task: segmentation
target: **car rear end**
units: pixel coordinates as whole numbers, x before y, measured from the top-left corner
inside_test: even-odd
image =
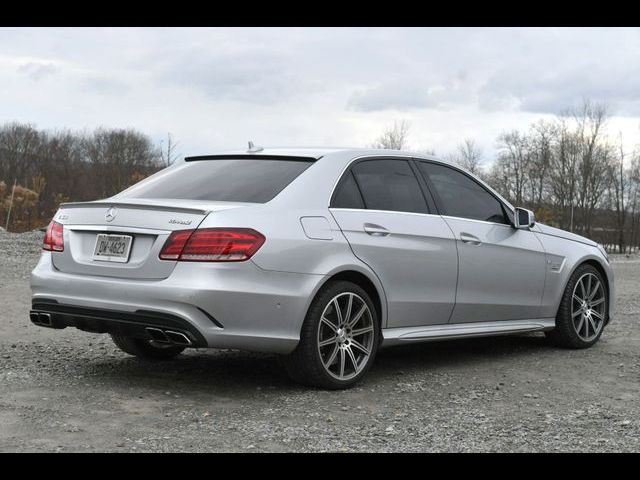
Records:
[[[262,269],[252,258],[268,240],[249,219],[261,216],[270,201],[312,165],[313,159],[265,158],[261,159],[220,157],[194,160],[166,169],[114,197],[103,201],[63,204],[47,229],[41,259],[32,274],[32,308],[30,316],[34,324],[52,328],[74,327],[87,331],[118,334],[163,343],[195,347],[239,348],[286,353],[294,349],[298,340],[299,326],[310,295],[318,282],[318,276]]]

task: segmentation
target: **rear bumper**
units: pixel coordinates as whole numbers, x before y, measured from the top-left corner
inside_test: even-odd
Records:
[[[81,330],[92,332],[117,334],[193,347],[206,347],[207,343],[204,337],[190,322],[174,315],[159,312],[139,310],[135,312],[125,312],[112,310],[91,308],[60,304],[56,301],[42,299],[32,303],[30,314],[31,321],[37,325],[57,329],[63,329],[67,327],[75,327]]]
[[[140,336],[146,335],[148,327],[161,327],[186,334],[194,346],[241,349],[266,352],[289,353],[298,344],[301,325],[311,300],[324,279],[322,275],[288,273],[262,270],[251,261],[225,264],[203,263],[178,263],[170,276],[163,280],[137,280],[63,273],[53,267],[50,252],[44,252],[31,275],[32,299],[33,311],[52,314],[52,320],[58,327],[73,326],[84,330],[107,332],[126,332]]]

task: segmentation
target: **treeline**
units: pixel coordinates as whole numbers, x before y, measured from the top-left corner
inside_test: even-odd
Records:
[[[166,160],[161,148],[153,143],[149,137],[132,129],[111,129],[101,128],[91,132],[56,131],[52,132],[39,130],[28,124],[13,123],[0,126],[0,227],[13,231],[25,231],[46,225],[61,202],[93,200],[110,196],[131,185],[159,169]]]
[[[514,130],[502,134],[497,140],[498,154],[491,166],[480,172],[491,185],[515,205],[531,208],[542,222],[581,234],[603,244],[611,251],[623,252],[637,249],[640,242],[640,158],[638,151],[626,152],[621,134],[610,136],[607,127],[608,112],[605,106],[585,101],[581,106],[551,120],[537,122],[525,131]]]

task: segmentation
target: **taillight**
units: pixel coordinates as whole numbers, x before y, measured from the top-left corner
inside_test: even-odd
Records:
[[[178,260],[182,251],[187,241],[193,232],[194,230],[173,231],[166,241],[160,253],[159,258],[163,260]]]
[[[64,250],[63,225],[55,221],[51,221],[47,228],[44,239],[43,244],[43,249],[49,251],[54,251],[61,252]]]
[[[172,232],[166,241],[158,258],[165,260],[212,262],[226,262],[245,261],[255,254],[265,241],[265,237],[254,229],[234,228],[206,228],[208,229],[182,230]]]

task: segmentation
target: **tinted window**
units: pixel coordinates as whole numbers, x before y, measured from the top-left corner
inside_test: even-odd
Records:
[[[348,172],[344,177],[338,186],[335,193],[331,206],[337,208],[355,208],[360,209],[364,208],[363,201],[354,178],[352,172]]]
[[[479,184],[463,173],[445,166],[429,163],[420,162],[420,168],[430,179],[441,201],[445,215],[499,223],[507,223],[501,204],[495,197]]]
[[[166,169],[126,190],[125,196],[137,198],[155,198],[264,203],[272,199],[294,179],[310,166],[312,162],[285,160],[249,159],[217,159],[186,162]]]
[[[428,213],[427,205],[417,180],[410,166],[406,161],[396,160],[368,160],[354,165],[353,171],[363,196],[366,209],[401,211],[405,212]]]

